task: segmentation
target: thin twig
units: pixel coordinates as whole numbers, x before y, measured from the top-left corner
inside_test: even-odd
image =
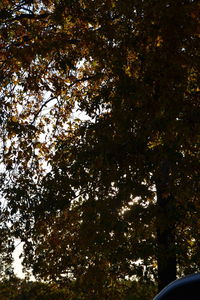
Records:
[[[32,120],[31,125],[33,125],[35,123],[36,119],[38,116],[42,111],[45,106],[50,102],[55,99],[57,98],[54,96],[50,98],[45,101],[42,105],[38,111],[35,115],[33,121]]]

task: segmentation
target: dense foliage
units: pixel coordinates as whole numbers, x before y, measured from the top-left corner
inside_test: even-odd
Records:
[[[0,282],[0,294],[1,300],[63,300],[70,299],[75,300],[79,299],[80,300],[85,299],[84,294],[76,290],[76,286],[73,281],[68,287],[62,287],[56,284],[43,283],[23,280],[13,276],[6,280],[5,279]],[[137,282],[132,282],[128,281],[124,283],[124,288],[126,285],[126,291],[124,294],[124,300],[130,300],[151,299],[155,293],[155,285],[143,285]],[[110,299],[115,299],[113,293]]]
[[[59,288],[55,285],[48,284],[36,282],[28,281],[20,279],[14,276],[13,276],[6,280],[5,279],[0,282],[0,296],[2,300],[56,300],[63,300],[70,299],[72,293],[70,293],[68,289]]]
[[[81,299],[124,299],[127,289],[124,281],[137,279],[140,285],[158,281],[159,289],[178,276],[199,270],[199,237],[198,166],[198,128],[199,89],[198,85],[199,57],[198,43],[199,33],[199,3],[191,0],[160,0],[155,1],[119,0],[76,0],[34,0],[2,0],[0,6],[0,107],[1,115],[2,193],[7,204],[1,208],[9,234],[24,241],[24,266],[40,279],[68,286],[74,283]]]

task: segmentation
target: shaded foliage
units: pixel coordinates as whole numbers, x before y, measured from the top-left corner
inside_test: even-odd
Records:
[[[56,1],[51,0],[29,1],[18,1],[4,0],[0,6],[1,62],[1,111],[2,161],[6,169],[2,177],[4,181],[3,192],[7,202],[11,233],[24,242],[24,265],[38,277],[51,282],[59,281],[65,285],[73,279],[80,298],[82,293],[91,299],[122,299],[126,293],[121,284],[127,278],[136,278],[143,284],[158,281],[159,289],[178,275],[199,270],[199,245],[198,160],[198,108],[199,90],[198,83],[199,61],[198,39],[199,35],[198,3],[194,1],[117,1],[113,0],[99,1]],[[81,113],[80,119],[76,116]]]
[[[57,300],[72,299],[70,298],[72,294],[67,290],[69,289],[64,289],[54,285],[55,286],[43,283],[27,281],[20,279],[16,277],[13,277],[9,279],[11,280],[2,280],[0,284],[0,296],[2,300],[29,300],[27,299],[34,300],[47,300],[59,299]]]
[[[28,281],[14,277],[12,277],[8,280],[3,279],[0,283],[0,296],[2,300],[62,300],[66,299],[77,300],[77,299],[82,300],[86,299],[90,295],[84,294],[84,290],[80,292],[76,290],[76,285],[72,282],[63,288],[57,284],[49,284],[45,283]],[[152,286],[142,285],[138,282],[124,281],[124,287],[126,287],[126,292],[123,298],[125,300],[133,300],[142,299],[146,300],[152,298],[155,293],[155,287],[153,284]],[[110,293],[110,297],[109,295],[105,296],[110,298],[108,299],[116,299],[115,296],[117,296],[114,292],[114,288]]]

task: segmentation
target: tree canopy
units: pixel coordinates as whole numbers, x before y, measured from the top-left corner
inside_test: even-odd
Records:
[[[0,6],[0,44],[1,142],[2,166],[1,170],[2,193],[7,205],[3,209],[9,234],[24,241],[24,264],[37,278],[67,286],[70,281],[74,283],[81,299],[124,299],[128,286],[125,281],[136,280],[142,283],[157,282],[160,289],[178,276],[199,270],[199,237],[198,161],[199,151],[198,147],[199,71],[199,3],[191,0],[162,1],[82,0],[34,0],[2,0]]]

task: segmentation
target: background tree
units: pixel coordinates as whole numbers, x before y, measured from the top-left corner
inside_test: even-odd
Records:
[[[34,300],[51,300],[56,299],[60,300],[67,299],[72,299],[72,294],[66,289],[58,287],[58,286],[45,283],[36,282],[23,280],[13,276],[13,277],[9,279],[10,280],[4,278],[0,283],[0,295],[2,300],[29,300],[27,299]]]
[[[199,207],[197,198],[198,158],[197,135],[198,83],[197,78],[199,67],[198,38],[199,34],[198,5],[195,1],[106,1],[17,1],[3,1],[1,10],[2,62],[1,71],[6,74],[2,86],[2,110],[5,116],[2,120],[2,151],[4,163],[7,169],[4,192],[13,220],[12,231],[25,242],[25,265],[33,268],[34,274],[47,280],[67,282],[73,278],[83,296],[98,299],[122,297],[126,290],[123,286],[122,279],[135,277],[144,282],[158,280],[159,289],[181,274],[199,270],[198,219]],[[82,112],[82,121],[73,118],[74,109]],[[49,108],[49,115],[44,113],[44,108],[51,103],[55,104]],[[45,172],[45,161],[50,170]]]

